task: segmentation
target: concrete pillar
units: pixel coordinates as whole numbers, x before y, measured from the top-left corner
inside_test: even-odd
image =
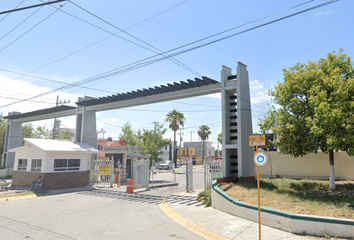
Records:
[[[76,119],[75,140],[78,142],[85,143],[93,147],[93,148],[97,148],[97,135],[96,116],[96,112],[93,110],[87,111],[85,107],[84,106],[80,106],[80,101],[85,100],[91,99],[93,97],[86,96],[83,98],[79,98],[78,101]],[[94,168],[94,161],[97,157],[97,154],[92,154],[91,163],[91,169]]]
[[[7,168],[13,168],[14,166],[15,154],[14,152],[8,152],[8,150],[14,148],[21,147],[23,142],[22,135],[22,123],[20,122],[13,122],[13,120],[9,119],[7,121],[7,126],[5,134],[4,145],[4,151],[3,149],[4,155],[4,166],[1,166]],[[13,115],[20,114],[20,112],[11,112],[10,111],[9,116]]]
[[[221,78],[221,90],[222,112],[222,146],[223,144],[222,154],[223,160],[222,169],[224,177],[237,177],[241,176],[246,177],[254,177],[255,175],[254,164],[252,160],[253,154],[253,148],[248,146],[249,144],[249,137],[252,133],[251,105],[250,100],[249,85],[248,72],[245,65],[238,61],[237,71],[237,75],[233,75],[230,68],[222,65]]]

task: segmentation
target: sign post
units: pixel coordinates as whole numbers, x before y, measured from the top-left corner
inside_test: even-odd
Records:
[[[256,148],[256,154],[254,157],[254,161],[257,166],[257,177],[258,197],[258,209],[259,229],[259,240],[261,240],[261,224],[260,205],[260,190],[259,171],[259,166],[262,166],[266,164],[267,162],[267,157],[266,155],[261,153],[259,155],[258,151],[258,147],[266,145],[265,139],[265,135],[250,135],[249,138],[249,146],[255,146]]]

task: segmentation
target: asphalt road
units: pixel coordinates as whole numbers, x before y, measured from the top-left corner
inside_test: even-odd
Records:
[[[170,188],[153,190],[144,192],[137,194],[126,194],[123,190],[124,187],[107,190],[103,189],[97,190],[41,197],[0,202],[0,225],[1,239],[13,240],[22,239],[115,239],[203,239],[173,221],[160,210],[158,205],[165,196],[171,195],[175,202],[181,202],[181,204],[188,204],[189,197],[184,197],[174,196],[174,194],[179,192],[184,191],[183,186],[185,183],[185,175],[182,170],[182,173],[176,175],[176,179],[180,184],[180,188]],[[202,174],[199,173],[194,177],[195,187],[202,187]],[[156,178],[174,179],[173,175],[160,175]]]

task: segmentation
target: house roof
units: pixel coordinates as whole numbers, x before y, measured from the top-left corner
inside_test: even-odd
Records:
[[[17,148],[10,149],[9,151],[12,152],[16,152],[16,149],[17,150],[30,147],[32,145],[37,147],[42,150],[46,152],[66,152],[87,153],[95,153],[99,151],[86,143],[72,142],[74,141],[64,140],[39,139],[25,138],[24,137],[25,145],[25,146]]]

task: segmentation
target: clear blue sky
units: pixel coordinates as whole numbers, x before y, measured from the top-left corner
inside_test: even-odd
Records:
[[[129,33],[161,50],[166,51],[240,25],[259,19],[259,20],[191,46],[192,47],[251,28],[328,1],[322,0],[307,1],[303,0],[238,1],[222,0],[217,1],[207,0],[155,0],[113,1],[74,0],[40,8],[35,8],[0,16],[0,107],[16,100],[8,98],[23,99],[66,85],[40,79],[44,78],[67,83],[73,83],[155,55],[154,53],[110,34],[119,32],[118,28],[125,29]],[[230,66],[234,72],[238,60],[248,65],[251,87],[253,128],[256,132],[258,119],[266,113],[268,101],[267,90],[283,79],[282,69],[290,67],[299,62],[305,62],[325,57],[328,52],[342,48],[347,55],[353,56],[354,50],[352,25],[354,21],[352,12],[354,5],[353,0],[341,0],[332,4],[259,28],[255,29],[177,56],[178,60],[201,75],[220,81],[221,65]],[[152,128],[152,122],[157,121],[163,122],[168,111],[176,109],[186,114],[184,141],[190,141],[192,132],[193,141],[198,140],[197,130],[200,125],[206,124],[211,127],[212,135],[209,141],[216,142],[216,136],[221,130],[221,98],[217,95],[205,96],[131,108],[97,113],[97,126],[107,131],[106,136],[117,138],[124,123],[131,121],[135,128]],[[26,112],[54,106],[58,94],[61,100],[70,99],[75,102],[78,96],[88,95],[99,97],[198,77],[197,74],[184,69],[169,60],[164,60],[127,73],[84,85],[97,90],[75,87],[34,99],[38,102],[24,102],[0,108],[0,112],[4,115],[11,111]],[[21,3],[20,7],[41,3],[37,0],[2,1],[0,11],[12,9]],[[74,116],[61,119],[66,127],[73,128],[75,124]],[[123,33],[117,35],[146,47],[150,47]],[[112,25],[106,24],[83,10],[88,10]],[[268,17],[267,16],[306,2],[306,4]],[[8,72],[29,73],[37,78],[23,76]],[[41,121],[34,124],[51,126],[52,121]],[[172,131],[168,130],[166,137],[173,137]],[[57,12],[55,8],[60,5],[64,5]],[[101,40],[102,41],[89,47],[88,46]]]

